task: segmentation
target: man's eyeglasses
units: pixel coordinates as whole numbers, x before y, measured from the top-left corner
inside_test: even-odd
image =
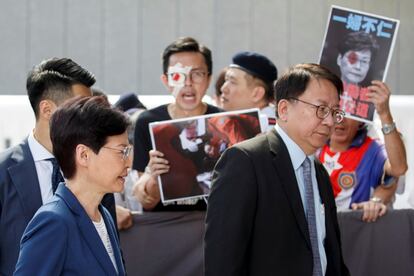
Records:
[[[316,116],[320,119],[324,119],[330,115],[328,114],[332,114],[335,123],[338,124],[342,122],[345,116],[345,112],[339,109],[333,108],[331,108],[325,105],[316,105],[299,99],[292,97],[290,98],[289,98],[312,106],[316,108]]]
[[[207,76],[207,72],[200,70],[193,70],[195,71],[191,71],[188,75],[184,73],[180,72],[178,72],[170,73],[170,77],[173,81],[178,82],[181,80],[184,80],[188,77],[190,77],[190,80],[194,83],[200,83],[204,81],[206,76]]]
[[[132,146],[127,146],[123,149],[119,149],[105,146],[103,146],[103,148],[110,149],[116,151],[120,153],[122,153],[122,158],[123,160],[127,160],[131,153],[133,148]]]

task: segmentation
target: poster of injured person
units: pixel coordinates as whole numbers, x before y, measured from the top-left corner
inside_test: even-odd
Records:
[[[340,100],[341,109],[345,111],[346,116],[364,122],[371,123],[373,119],[375,107],[371,101],[369,88],[372,80],[376,80],[385,81],[397,35],[399,24],[399,20],[336,6],[332,6],[330,13],[320,56],[319,63],[325,66],[337,75],[341,77],[344,87],[344,91]]]
[[[208,195],[210,191],[212,174],[215,163],[223,152],[229,147],[244,140],[254,137],[261,132],[258,109],[248,109],[231,112],[226,112],[166,121],[156,122],[150,123],[149,127],[153,149],[162,152],[169,163],[170,167],[169,171],[159,176],[159,186],[161,194],[161,199],[163,203],[182,201],[190,199],[200,198]]]

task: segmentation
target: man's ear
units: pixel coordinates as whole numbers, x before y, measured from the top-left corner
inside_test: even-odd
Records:
[[[281,99],[277,105],[277,108],[278,120],[280,120],[284,122],[286,122],[288,119],[289,104],[290,104],[288,100],[284,99]]]
[[[257,103],[263,100],[265,96],[265,92],[266,92],[264,87],[260,86],[256,86],[253,90],[252,97],[253,102],[256,103]]]
[[[40,101],[39,106],[39,118],[45,119],[46,120],[50,120],[51,117],[53,113],[57,108],[56,104],[50,100],[45,99],[45,100]]]
[[[168,89],[169,89],[168,80],[168,78],[166,74],[162,74],[160,77],[160,79],[165,87]]]

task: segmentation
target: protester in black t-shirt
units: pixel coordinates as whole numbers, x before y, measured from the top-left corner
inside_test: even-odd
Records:
[[[135,127],[134,142],[134,155],[133,168],[138,171],[140,177],[134,188],[134,193],[143,206],[144,210],[161,211],[186,210],[205,210],[206,206],[204,201],[190,202],[194,204],[163,205],[160,201],[160,192],[158,186],[158,176],[169,171],[171,164],[164,157],[163,153],[152,149],[151,141],[148,126],[151,122],[182,118],[213,113],[220,112],[220,109],[202,102],[202,99],[205,94],[210,83],[212,71],[212,64],[211,51],[206,47],[198,43],[195,39],[188,37],[178,39],[169,45],[164,51],[162,56],[163,62],[163,74],[160,78],[168,90],[175,98],[174,102],[143,112],[138,119]]]

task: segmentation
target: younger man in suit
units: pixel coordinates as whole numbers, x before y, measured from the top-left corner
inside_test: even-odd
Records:
[[[340,79],[325,68],[315,64],[300,64],[293,67],[278,80],[275,85],[278,121],[276,127],[265,135],[258,136],[229,148],[222,156],[216,165],[206,218],[205,251],[205,275],[287,275],[310,276],[333,275],[337,276],[349,274],[343,261],[335,203],[328,175],[322,165],[315,159],[314,154],[329,138],[335,124],[343,120],[344,114],[339,108],[339,96],[342,91],[342,84]]]

